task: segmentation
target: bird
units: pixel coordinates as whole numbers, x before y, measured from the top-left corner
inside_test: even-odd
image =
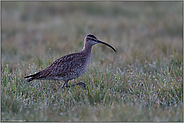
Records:
[[[77,85],[81,85],[86,88],[86,84],[83,82],[79,82],[75,84],[69,85],[68,84],[69,81],[77,78],[82,75],[85,71],[91,58],[92,50],[92,46],[98,43],[104,44],[105,45],[111,48],[116,52],[116,50],[109,44],[99,40],[92,34],[87,34],[84,39],[84,45],[82,51],[66,55],[56,60],[46,68],[43,70],[31,75],[26,76],[23,78],[27,78],[26,81],[29,82],[33,80],[55,80],[64,81],[64,83],[62,86],[62,88],[69,87]]]

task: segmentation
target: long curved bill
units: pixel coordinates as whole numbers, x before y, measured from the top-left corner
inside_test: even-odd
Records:
[[[111,48],[116,52],[116,50],[110,45],[106,43],[99,40],[95,41],[97,42],[108,46]]]

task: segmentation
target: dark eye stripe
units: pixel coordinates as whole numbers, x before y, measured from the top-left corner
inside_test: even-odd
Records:
[[[96,38],[87,37],[87,40],[91,40],[96,41]]]

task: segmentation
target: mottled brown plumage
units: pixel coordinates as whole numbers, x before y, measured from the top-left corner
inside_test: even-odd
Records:
[[[62,57],[53,62],[52,64],[45,69],[35,74],[24,77],[29,79],[25,80],[29,82],[35,79],[55,80],[61,80],[65,81],[65,82],[62,87],[62,88],[66,86],[67,87],[69,87],[68,82],[68,81],[76,78],[80,76],[84,73],[91,58],[92,46],[97,43],[101,43],[106,45],[110,47],[116,52],[116,51],[113,47],[108,44],[98,40],[93,34],[89,34],[85,37],[84,42],[84,46],[81,52],[73,53]],[[85,83],[81,82],[74,84],[71,86],[76,85],[81,85],[85,86]]]

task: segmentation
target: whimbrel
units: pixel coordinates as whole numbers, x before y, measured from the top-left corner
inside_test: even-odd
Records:
[[[114,50],[116,53],[116,50],[110,45],[97,39],[93,34],[88,34],[84,39],[84,46],[81,52],[73,53],[62,57],[53,62],[52,64],[45,69],[35,74],[24,77],[25,78],[29,78],[25,80],[28,82],[29,82],[35,79],[55,80],[60,80],[64,81],[62,88],[67,87],[71,87],[68,85],[68,81],[79,77],[80,76],[84,73],[90,60],[92,51],[92,46],[98,43],[104,44],[108,46]],[[70,86],[79,85],[83,85],[84,87],[86,86],[84,82],[79,82]]]

